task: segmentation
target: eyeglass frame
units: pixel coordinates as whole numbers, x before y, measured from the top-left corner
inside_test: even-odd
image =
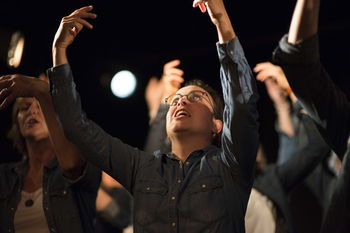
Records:
[[[192,90],[192,91],[185,95],[179,94],[174,94],[169,96],[164,99],[165,104],[169,105],[170,106],[175,106],[179,101],[181,99],[184,97],[186,97],[186,98],[189,102],[194,103],[198,102],[201,100],[197,101],[192,101],[187,97],[190,95],[197,92],[202,94],[201,98],[203,98],[203,96],[206,96],[207,98],[207,100],[211,106],[213,111],[214,111],[214,106],[212,102],[208,93],[204,91],[198,90]],[[167,103],[170,97],[172,97],[173,96],[180,96],[179,100],[177,102],[176,100],[174,104],[169,104]]]

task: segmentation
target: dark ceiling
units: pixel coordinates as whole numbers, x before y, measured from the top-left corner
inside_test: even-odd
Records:
[[[148,122],[147,109],[144,99],[145,86],[152,75],[160,76],[163,63],[176,58],[182,59],[181,67],[185,72],[185,79],[202,78],[219,89],[218,66],[215,44],[217,40],[216,32],[207,15],[201,14],[199,10],[192,8],[192,1],[161,1],[157,0],[145,1],[83,1],[53,0],[40,2],[19,0],[2,0],[0,4],[0,28],[20,29],[26,37],[25,51],[21,66],[17,69],[11,70],[0,64],[0,75],[8,73],[21,73],[36,76],[51,66],[51,44],[56,30],[62,17],[71,13],[74,9],[87,5],[94,5],[98,18],[90,22],[94,25],[94,30],[83,30],[69,50],[70,61],[83,102],[83,106],[89,117],[98,123],[108,132],[134,146],[142,147],[146,135]],[[245,50],[247,58],[252,67],[259,62],[269,60],[273,49],[282,35],[287,32],[295,1],[288,0],[252,1],[236,1],[225,1],[235,29]],[[350,47],[349,43],[350,21],[346,0],[329,1],[323,0],[321,9],[320,30],[322,59],[337,83],[342,86],[349,85],[347,68],[350,64]],[[100,77],[110,75],[119,68],[129,68],[137,74],[139,81],[135,95],[127,99],[121,100],[112,97],[108,89],[101,85]],[[261,97],[259,107],[261,118],[261,137],[272,159],[275,153],[277,142],[274,133],[274,114],[272,105],[267,96],[263,84],[258,84]],[[10,127],[10,109],[0,112],[0,141],[0,162],[12,151],[4,134]]]

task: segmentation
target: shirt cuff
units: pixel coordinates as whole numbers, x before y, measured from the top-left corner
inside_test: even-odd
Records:
[[[281,64],[279,65],[288,64],[304,64],[313,63],[319,60],[320,55],[319,54],[319,39],[317,33],[307,39],[299,42],[296,44],[292,44],[288,43],[288,35],[284,35],[280,41],[278,46],[273,53],[273,60],[275,64]]]
[[[234,61],[235,61],[244,57],[244,52],[239,40],[238,37],[235,37],[235,38],[231,40],[226,43],[216,43],[218,55],[220,62],[222,61],[228,56]]]
[[[64,64],[53,67],[48,69],[47,72],[47,76],[49,77],[50,83],[50,93],[52,93],[56,91],[58,87],[70,85],[72,82],[73,75],[71,75],[71,71],[72,72],[69,64],[67,63],[68,64]]]

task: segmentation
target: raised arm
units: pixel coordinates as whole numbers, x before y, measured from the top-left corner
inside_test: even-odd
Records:
[[[218,35],[219,41],[219,43],[226,43],[231,40],[237,37],[232,26],[231,21],[229,17],[223,2],[222,0],[211,0],[207,1],[199,0],[195,0],[193,3],[193,7],[199,7],[200,9],[203,13],[207,11],[208,9],[208,13],[212,22],[216,27]]]
[[[288,43],[292,44],[296,44],[300,41],[304,40],[316,34],[318,30],[318,20],[319,14],[320,0],[298,0],[296,4],[291,23],[288,35]]]
[[[273,103],[275,110],[277,114],[278,127],[279,131],[289,137],[293,137],[295,133],[294,130],[293,121],[291,111],[291,106],[288,100],[288,95],[293,95],[293,94],[285,76],[281,68],[269,62],[264,62],[256,65],[253,70],[257,73],[256,79],[264,83],[268,94]]]
[[[19,97],[35,97],[39,102],[50,134],[50,138],[58,161],[65,175],[71,179],[74,179],[80,176],[84,167],[85,163],[76,147],[67,140],[57,120],[49,91],[49,86],[48,82],[35,78],[17,74],[15,75],[7,75],[0,78],[0,90],[2,90],[0,96],[1,108],[5,107]]]
[[[60,25],[55,35],[53,44],[52,49],[53,62],[53,66],[56,66],[68,63],[67,52],[67,48],[72,44],[74,40],[81,30],[85,27],[91,29],[93,28],[93,25],[89,23],[86,19],[93,19],[97,17],[96,13],[91,13],[93,6],[86,6],[76,10],[69,15],[62,18]]]
[[[282,67],[293,90],[305,109],[316,122],[321,134],[333,150],[342,158],[346,150],[350,129],[350,104],[346,96],[332,81],[320,61],[317,29],[319,6],[319,0],[298,0],[293,16],[288,37],[283,37],[274,53],[274,62],[278,64]]]
[[[211,0],[204,2],[195,1],[193,6],[200,6],[203,12],[206,6],[210,17],[217,30],[219,41],[217,45],[218,53],[221,66],[220,73],[224,103],[223,124],[221,146],[223,151],[222,158],[225,164],[233,168],[239,166],[242,177],[248,184],[252,184],[253,178],[253,171],[258,145],[258,114],[256,104],[258,97],[255,79],[252,74],[252,72],[246,59],[242,48],[232,26],[231,22],[222,0]]]
[[[108,134],[96,124],[88,118],[83,110],[79,93],[77,92],[71,68],[68,62],[66,51],[67,47],[71,44],[84,26],[91,28],[90,24],[85,21],[86,18],[93,18],[97,15],[90,13],[93,7],[89,6],[78,9],[68,16],[63,18],[56,34],[53,44],[53,62],[55,66],[47,71],[51,84],[51,94],[55,109],[63,128],[64,132],[68,139],[78,147],[85,159],[100,168],[119,182],[130,191],[134,177],[135,178],[137,169],[141,161],[146,161],[150,156],[135,148],[124,143],[120,140]]]

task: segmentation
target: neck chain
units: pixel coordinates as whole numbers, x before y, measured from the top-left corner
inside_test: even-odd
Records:
[[[35,201],[39,198],[42,193],[42,188],[39,188],[39,189],[31,193],[29,193],[27,192],[22,190],[22,198],[24,198],[25,202],[24,202],[26,207],[30,207],[34,205]]]

